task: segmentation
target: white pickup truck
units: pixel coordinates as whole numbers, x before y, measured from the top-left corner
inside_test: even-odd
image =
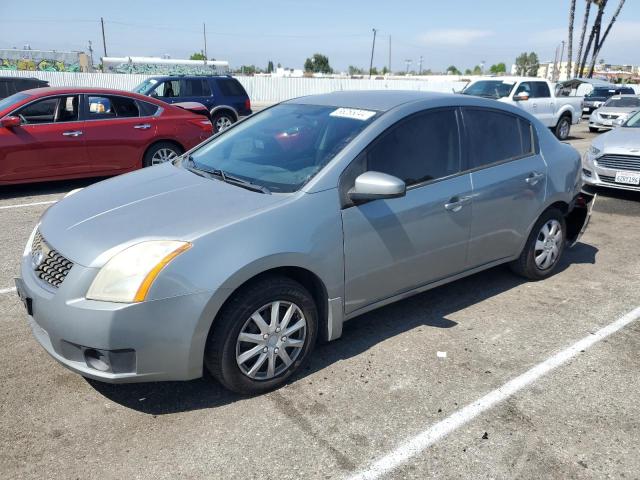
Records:
[[[495,99],[499,101],[512,104],[526,110],[537,118],[545,125],[552,129],[558,139],[565,140],[569,134],[571,125],[579,123],[582,113],[583,97],[557,96],[553,84],[541,78],[515,77],[490,77],[476,80],[469,83],[461,93]]]

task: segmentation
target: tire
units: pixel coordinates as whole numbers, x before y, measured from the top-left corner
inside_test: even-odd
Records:
[[[268,276],[250,283],[236,292],[219,313],[209,334],[205,351],[205,365],[214,378],[228,389],[238,393],[251,395],[263,393],[282,386],[307,360],[316,343],[318,327],[317,308],[310,293],[298,282],[283,276]],[[279,318],[283,323],[290,309],[293,313],[285,330],[275,330],[276,325],[270,321],[275,302],[280,302],[278,306]],[[266,329],[261,328],[253,319],[257,314],[263,318]],[[289,333],[289,337],[283,340],[284,334],[298,326],[302,321],[305,326]],[[246,342],[240,341],[240,333],[252,339]],[[291,360],[290,364],[286,365],[284,358]],[[244,353],[246,360],[241,362]],[[270,372],[272,360],[274,366]]]
[[[561,258],[566,242],[566,224],[564,216],[560,210],[552,208],[545,211],[540,217],[534,226],[522,252],[519,258],[510,264],[511,269],[517,274],[526,278],[537,281],[549,277],[554,272]],[[560,236],[543,243],[544,237],[543,229],[547,226],[555,224],[554,223],[560,227]],[[547,256],[551,255],[552,259],[551,263],[547,265],[536,260],[536,256],[541,260],[541,245],[539,240],[548,247]],[[553,246],[557,247],[557,251],[554,256]]]
[[[236,121],[232,114],[222,111],[224,112],[219,112],[212,114],[211,122],[212,122],[214,129],[214,133],[219,133],[217,132],[223,131],[231,126]]]
[[[560,117],[560,118],[554,130],[555,136],[560,140],[566,140],[569,136],[571,125],[571,119],[568,115],[564,115]]]
[[[150,147],[145,154],[143,160],[143,167],[147,167],[160,164],[174,159],[183,153],[183,149],[171,142],[158,142]]]
[[[599,132],[599,128],[591,127],[589,127],[589,131],[593,133],[597,133]]]

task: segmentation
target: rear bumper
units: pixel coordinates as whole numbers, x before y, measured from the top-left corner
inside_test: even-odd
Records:
[[[89,269],[75,264],[58,290],[50,288],[33,274],[30,256],[23,256],[21,278],[15,280],[22,301],[31,305],[28,320],[35,338],[52,357],[66,367],[83,376],[110,383],[122,383],[165,380],[188,380],[202,376],[203,359],[201,350],[193,347],[199,320],[211,296],[210,291],[159,300],[132,304],[122,304],[89,300],[72,294],[73,290],[84,289],[87,276],[95,276]]]

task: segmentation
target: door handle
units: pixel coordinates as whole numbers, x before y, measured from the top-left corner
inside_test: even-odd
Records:
[[[532,185],[532,186],[537,184],[540,180],[544,178],[545,174],[543,173],[533,171],[529,175],[525,180],[528,184]]]
[[[460,211],[463,207],[463,206],[467,204],[471,201],[471,197],[463,197],[453,196],[449,201],[449,202],[444,204],[444,208],[449,211],[456,212]]]
[[[63,136],[68,136],[77,137],[82,135],[84,133],[81,131],[67,131],[62,133]]]
[[[140,129],[145,130],[151,128],[151,125],[149,124],[139,124],[132,127],[135,129]]]

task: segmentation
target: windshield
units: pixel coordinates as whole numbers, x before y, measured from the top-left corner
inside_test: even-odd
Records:
[[[462,93],[468,95],[478,96],[496,99],[509,96],[516,82],[509,81],[493,80],[488,80],[486,81],[477,81],[466,88]]]
[[[29,97],[29,94],[20,93],[16,93],[4,99],[0,100],[0,112],[23,100]]]
[[[628,119],[624,125],[624,127],[636,128],[640,128],[640,112],[637,112]]]
[[[154,79],[147,79],[141,83],[133,89],[133,92],[141,94],[145,94],[149,89],[158,83],[158,81]]]
[[[288,193],[296,191],[304,185],[318,172],[377,116],[377,111],[312,105],[280,104],[248,119],[213,139],[192,153],[191,157],[196,167],[205,170],[222,170],[225,174],[259,185],[267,187],[270,191]]]
[[[616,98],[611,98],[605,103],[604,107],[632,108],[640,107],[640,97],[618,97]]]

